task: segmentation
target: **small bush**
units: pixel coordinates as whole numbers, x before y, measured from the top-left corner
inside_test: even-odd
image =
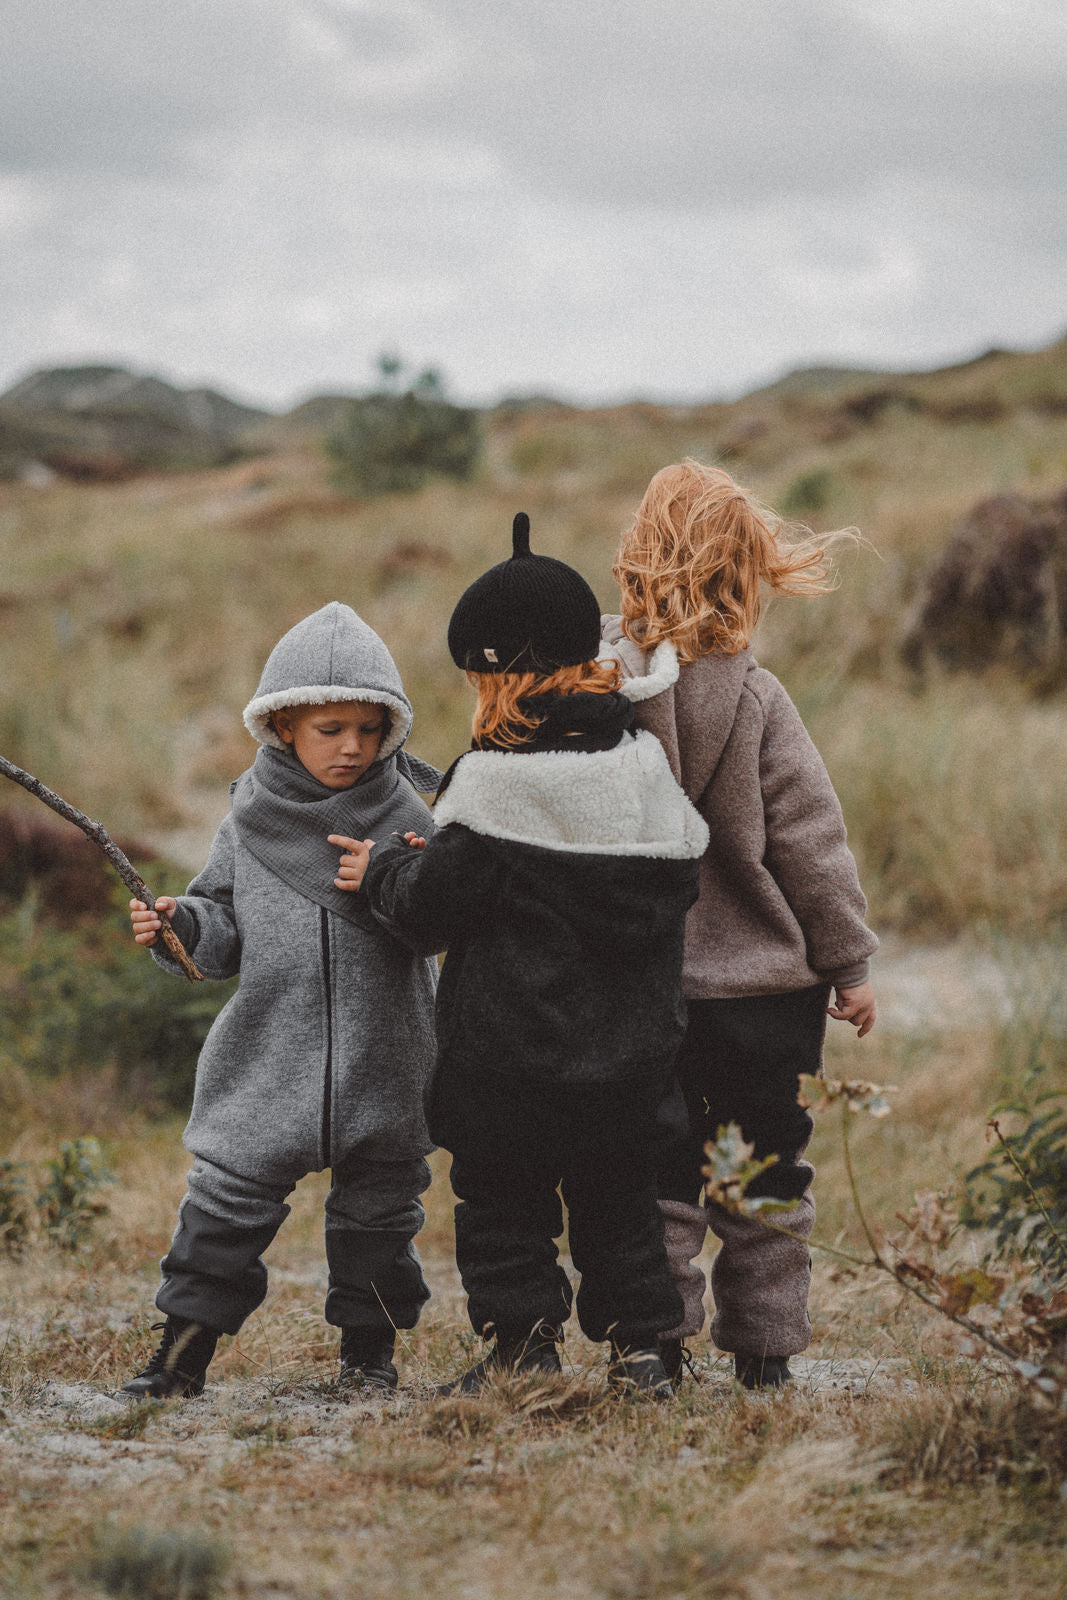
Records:
[[[26,1203],[26,1184],[24,1176],[25,1164],[4,1159],[0,1161],[0,1251],[16,1255],[24,1249],[29,1236],[30,1216]]]
[[[824,510],[830,499],[834,488],[834,475],[828,468],[819,468],[797,475],[787,486],[781,498],[781,510],[787,516],[804,516]]]
[[[995,1251],[1001,1257],[1020,1257],[1033,1263],[1053,1285],[1067,1283],[1067,1091],[1042,1086],[1043,1066],[1037,1066],[1026,1076],[1022,1096],[996,1106],[990,1120],[999,1136],[990,1158],[970,1170],[964,1177],[964,1201],[960,1219],[969,1227],[991,1232]],[[1000,1120],[1011,1115],[1022,1123],[1013,1133],[1000,1130]]]
[[[424,372],[406,389],[399,388],[400,363],[386,358],[380,363],[383,380],[390,385],[352,403],[343,426],[326,444],[337,465],[338,482],[365,495],[415,491],[435,475],[469,481],[481,455],[481,432],[477,411],[452,404],[445,396],[440,377],[433,371]]]
[[[46,1163],[49,1178],[36,1200],[43,1232],[63,1248],[74,1250],[87,1242],[97,1217],[106,1214],[107,1206],[91,1197],[103,1186],[116,1181],[115,1175],[107,1165],[97,1140],[89,1137],[61,1143],[58,1155]]]
[[[236,981],[193,985],[160,971],[146,951],[134,944],[124,903],[117,903],[104,919],[84,928],[57,928],[38,916],[32,900],[0,920],[0,1025],[9,1057],[31,1076],[79,1076],[113,1067],[123,1092],[133,1103],[186,1107],[190,1101],[197,1057],[215,1016],[236,987]],[[116,903],[129,897],[116,893]]]
[[[1046,1485],[1056,1492],[1067,1471],[1067,1437],[1061,1416],[1039,1397],[1016,1390],[961,1394],[934,1392],[915,1397],[908,1405],[887,1409],[880,1417],[872,1448],[889,1463],[882,1476],[897,1486],[931,1482],[941,1486],[971,1484],[990,1478],[1003,1484]]]
[[[220,1592],[229,1559],[223,1547],[198,1532],[180,1529],[158,1530],[136,1525],[123,1529],[112,1529],[101,1535],[88,1567],[89,1578],[118,1600],[211,1600]]]

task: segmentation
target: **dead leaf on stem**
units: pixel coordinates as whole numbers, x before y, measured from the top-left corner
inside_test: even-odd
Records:
[[[838,1101],[844,1101],[850,1111],[854,1113],[865,1111],[876,1117],[886,1116],[892,1111],[886,1096],[899,1092],[897,1086],[882,1086],[862,1080],[833,1080],[802,1073],[799,1080],[798,1104],[819,1113]]]

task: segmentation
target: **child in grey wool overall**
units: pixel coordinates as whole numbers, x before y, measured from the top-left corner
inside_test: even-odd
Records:
[[[827,535],[790,539],[779,520],[722,471],[689,460],[656,473],[616,556],[622,615],[603,619],[605,640],[628,678],[621,691],[633,701],[638,725],[658,736],[677,780],[708,824],[710,842],[701,862],[699,898],[687,920],[683,982],[689,1021],[676,1066],[690,1113],[691,1132],[659,1162],[659,1193],[675,1280],[686,1306],[684,1319],[661,1343],[665,1366],[675,1379],[681,1374],[684,1339],[702,1328],[704,1275],[696,1263],[709,1225],[722,1241],[711,1274],[715,1313],[710,1332],[718,1348],[733,1353],[736,1378],[749,1389],[788,1382],[788,1357],[806,1349],[812,1335],[808,1312],[813,1167],[801,1159],[812,1130],[812,1118],[797,1104],[798,1076],[820,1072],[827,1014],[868,1034],[877,1014],[868,961],[879,941],[864,923],[866,906],[831,779],[784,687],[754,660],[748,647],[764,591],[813,596],[828,589]],[[777,1157],[747,1191],[794,1202],[776,1221],[792,1238],[715,1205],[700,1205],[705,1142],[734,1121],[760,1157]]]
[[[425,1217],[419,1197],[430,1182],[423,1100],[435,1053],[433,1016],[437,966],[391,937],[356,898],[335,886],[338,851],[329,836],[433,830],[430,812],[416,791],[434,788],[441,774],[403,752],[413,715],[394,662],[382,641],[350,608],[334,601],[294,626],[273,649],[243,721],[261,746],[252,766],[231,787],[231,809],[218,830],[206,864],[182,897],[157,901],[207,978],[241,977],[238,990],[216,1018],[200,1055],[185,1144],[194,1159],[155,1304],[166,1316],[159,1349],[122,1392],[139,1399],[199,1394],[219,1335],[236,1333],[266,1295],[267,1273],[261,1256],[290,1210],[285,1198],[301,1176],[330,1167],[333,1181],[325,1204],[326,1321],[341,1328],[341,1378],[394,1389],[394,1329],[414,1326],[428,1294],[413,1241]],[[131,901],[134,936],[166,971],[180,971],[157,937],[160,916]]]

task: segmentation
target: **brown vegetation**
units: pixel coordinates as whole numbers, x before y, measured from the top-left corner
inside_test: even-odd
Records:
[[[5,1261],[0,1343],[0,1591],[39,1600],[109,1593],[332,1599],[341,1595],[633,1600],[790,1596],[797,1600],[1053,1599],[1063,1590],[1062,1435],[994,1362],[963,1352],[942,1320],[838,1263],[816,1267],[812,1358],[791,1392],[772,1398],[736,1391],[726,1362],[699,1344],[696,1382],[668,1407],[621,1404],[606,1393],[602,1352],[569,1334],[564,1384],[446,1402],[431,1392],[473,1353],[451,1257],[450,1197],[440,1157],[421,1245],[436,1298],[402,1351],[402,1393],[383,1403],[333,1390],[337,1337],[322,1324],[321,1177],[305,1181],[270,1257],[272,1288],[263,1310],[219,1353],[206,1399],[150,1411],[120,1409],[112,1393],[150,1348],[154,1276],[184,1183],[179,1119],[147,1114],[165,1045],[180,1042],[171,1082],[187,1076],[195,1028],[162,1018],[150,1061],[121,1055],[111,1000],[91,1035],[98,1066],[55,1065],[80,1014],[69,968],[104,974],[87,933],[48,926],[38,915],[93,858],[92,848],[18,793],[3,797],[6,883],[20,906],[6,921],[5,1034],[0,1046],[0,1155],[40,1172],[60,1140],[96,1134],[118,1176],[87,1246],[65,1252],[42,1243]],[[513,512],[530,512],[535,547],[576,564],[611,609],[610,557],[654,469],[688,454],[727,466],[769,501],[824,528],[856,523],[868,542],[845,554],[837,593],[770,607],[756,650],[796,697],[840,791],[879,932],[896,930],[880,970],[886,1022],[859,1046],[846,1028],[829,1039],[830,1072],[901,1085],[891,1118],[855,1129],[850,1146],[869,1215],[884,1224],[982,1158],[985,1112],[1041,1055],[1055,1084],[1067,1083],[1060,929],[1067,896],[1067,812],[1062,804],[1063,688],[1020,679],[1010,654],[956,668],[932,653],[920,680],[900,660],[901,641],[958,522],[979,502],[1008,492],[1047,505],[1067,483],[1067,344],[1025,357],[1002,352],[939,374],[800,374],[734,404],[582,412],[550,404],[514,405],[491,415],[481,479],[372,500],[338,499],[309,414],[283,449],[252,464],[98,485],[0,485],[0,750],[117,832],[147,838],[196,868],[234,778],[254,752],[239,719],[270,645],[292,622],[332,597],[350,601],[389,641],[416,707],[413,748],[443,767],[468,740],[470,692],[447,658],[443,625],[464,584],[506,553]],[[838,1138],[820,1124],[814,1146],[822,1238],[860,1245]],[[161,977],[148,962],[137,990],[111,952],[110,994],[130,1005],[122,1049],[136,1048]],[[59,1038],[29,1002],[45,982],[71,1024]],[[934,940],[963,935],[952,955],[963,993],[937,982],[947,957]]]

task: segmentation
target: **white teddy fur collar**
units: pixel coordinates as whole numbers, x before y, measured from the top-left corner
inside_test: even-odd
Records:
[[[461,759],[433,814],[438,829],[454,821],[489,837],[566,852],[673,859],[697,859],[705,852],[709,837],[706,823],[675,782],[659,741],[643,730],[634,738],[627,736],[613,749],[601,752],[544,751],[538,752],[473,751]]]
[[[598,660],[618,660],[627,675],[618,692],[634,703],[652,698],[674,685],[679,677],[679,665],[675,648],[669,640],[661,641],[649,654],[624,635],[615,642],[602,642]]]

